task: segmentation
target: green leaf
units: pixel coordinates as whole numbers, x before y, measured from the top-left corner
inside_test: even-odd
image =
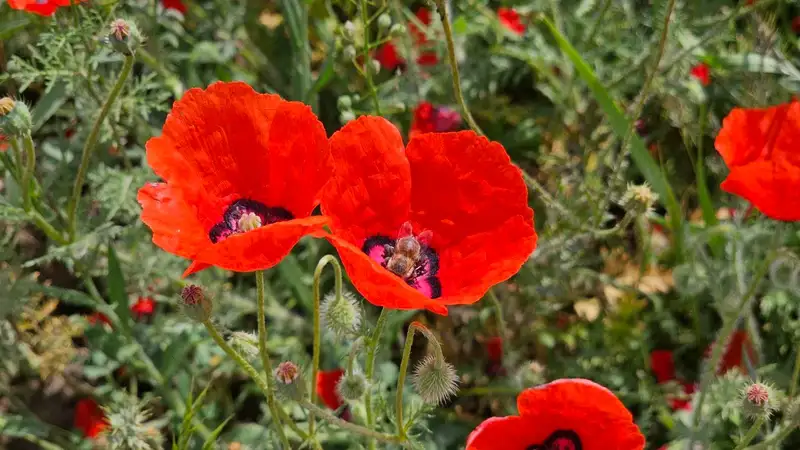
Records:
[[[6,21],[0,23],[0,39],[4,40],[11,37],[19,30],[25,28],[31,21],[29,17],[23,16],[23,17]]]
[[[218,437],[221,433],[225,426],[235,416],[230,416],[217,427],[213,430],[211,434],[205,442],[202,448],[204,450],[214,450],[216,447],[216,441]]]
[[[28,220],[28,216],[24,209],[13,206],[6,204],[0,203],[0,221],[7,222],[19,222]]]
[[[111,244],[108,247],[108,295],[117,315],[125,327],[129,326],[131,319],[126,291],[124,278],[116,252]]]
[[[45,94],[36,104],[31,113],[33,122],[32,132],[34,133],[42,127],[46,121],[50,119],[66,101],[68,99],[67,90],[67,83],[59,80],[50,86]]]

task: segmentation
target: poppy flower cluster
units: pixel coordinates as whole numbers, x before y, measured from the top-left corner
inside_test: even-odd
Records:
[[[69,6],[74,3],[79,3],[86,0],[8,0],[9,6],[13,9],[22,10],[44,16],[52,16],[59,7]]]
[[[470,131],[420,134],[411,139],[406,149],[397,127],[380,117],[364,116],[352,121],[328,139],[323,126],[306,105],[255,92],[245,83],[214,83],[205,90],[191,89],[175,104],[160,135],[146,143],[148,163],[164,181],[145,185],[138,193],[143,222],[153,230],[153,242],[167,251],[192,260],[184,276],[212,266],[244,273],[274,267],[305,234],[326,238],[335,246],[355,288],[372,304],[398,309],[425,309],[447,315],[447,305],[476,303],[490,287],[514,275],[534,250],[537,238],[533,225],[533,210],[528,206],[527,191],[519,169],[513,165],[503,147]],[[323,216],[310,216],[319,202]]]
[[[108,421],[103,411],[94,399],[89,398],[85,398],[78,401],[75,407],[73,421],[74,427],[78,429],[88,438],[93,439],[102,433],[108,426]]]
[[[485,420],[469,435],[465,450],[601,450],[605,449],[626,450],[643,450],[646,440],[633,421],[632,415],[612,392],[600,385],[586,379],[561,379],[538,387],[525,390],[517,398],[519,416],[495,417]]]
[[[699,63],[691,68],[690,73],[693,77],[699,81],[703,86],[707,86],[711,83],[710,68],[707,64],[703,63]]]
[[[788,103],[770,107],[749,109],[741,108],[734,108],[723,121],[721,129],[715,140],[715,146],[729,169],[729,174],[720,186],[724,191],[737,195],[747,200],[765,215],[773,219],[783,221],[800,221],[800,198],[797,194],[800,189],[800,154],[797,150],[797,144],[800,140],[800,101],[795,99]]]
[[[435,51],[426,48],[431,42],[428,38],[426,33],[414,21],[408,22],[408,29],[411,36],[414,47],[420,51],[416,61],[420,66],[430,66],[438,63],[438,57]],[[399,54],[396,43],[393,40],[380,46],[377,50],[374,56],[383,69],[390,71],[405,68],[405,61]],[[432,19],[432,13],[430,9],[421,7],[416,10],[415,15],[416,19],[424,26],[430,26]]]

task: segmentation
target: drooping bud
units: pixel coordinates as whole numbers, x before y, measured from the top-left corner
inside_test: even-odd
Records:
[[[625,193],[622,198],[621,203],[626,210],[639,216],[648,214],[659,197],[651,189],[647,183],[644,184],[640,185],[629,184]]]
[[[25,103],[20,101],[16,101],[8,97],[4,97],[0,99],[0,133],[7,136],[20,137],[30,133],[32,126],[32,119],[29,109]]]
[[[184,287],[181,292],[182,308],[185,314],[194,320],[202,322],[206,321],[211,317],[213,310],[213,302],[205,293],[201,287],[192,284]]]
[[[342,27],[342,33],[345,39],[352,41],[354,39],[355,33],[355,26],[353,22],[348,20],[345,23]]]
[[[378,26],[381,31],[385,30],[390,28],[392,24],[392,19],[390,15],[385,13],[381,14],[378,18]]]
[[[775,403],[774,395],[770,386],[760,383],[753,383],[745,386],[742,393],[743,407],[746,414],[752,418],[769,417],[775,408]]]
[[[355,401],[361,399],[367,389],[368,383],[367,379],[362,373],[355,371],[351,373],[347,373],[341,378],[336,387],[337,392],[341,398],[347,401]]]
[[[361,315],[357,300],[350,292],[344,291],[341,296],[337,296],[335,292],[327,295],[320,306],[320,315],[323,327],[331,333],[336,339],[345,339],[356,334],[361,324]]]
[[[274,377],[278,380],[277,387],[277,392],[281,397],[289,399],[299,399],[305,396],[305,384],[302,380],[302,372],[298,366],[291,361],[285,361],[280,363],[274,371]]]
[[[135,23],[122,19],[116,19],[111,23],[107,39],[108,41],[116,51],[127,56],[131,55],[140,47],[143,42],[142,36]]]
[[[426,403],[433,405],[441,405],[448,399],[458,391],[458,378],[454,366],[448,363],[442,358],[433,354],[427,356],[416,366],[413,377],[413,382],[418,393]]]

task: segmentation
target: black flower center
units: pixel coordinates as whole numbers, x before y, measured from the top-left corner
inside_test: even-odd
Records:
[[[527,447],[526,450],[583,450],[583,447],[580,438],[577,433],[571,430],[557,430],[551,434],[544,442],[543,444],[535,444]]]
[[[383,235],[377,235],[367,238],[362,247],[362,251],[389,271],[402,278],[411,286],[433,300],[441,296],[441,284],[437,276],[439,268],[439,258],[436,252],[427,245],[431,237],[430,232],[424,232],[414,236],[410,223],[404,223],[397,238],[393,239]]]
[[[243,233],[265,225],[293,219],[293,215],[286,209],[279,207],[269,207],[257,201],[248,199],[240,199],[233,202],[226,210],[223,215],[222,220],[214,225],[209,232],[209,237],[212,243],[217,243],[225,239],[234,234]]]

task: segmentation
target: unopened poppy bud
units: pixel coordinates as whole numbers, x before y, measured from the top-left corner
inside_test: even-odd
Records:
[[[348,20],[345,23],[342,27],[342,33],[344,37],[348,40],[353,40],[353,39],[355,35],[355,26],[353,22]]]
[[[771,387],[761,383],[753,383],[746,386],[743,390],[742,396],[743,400],[743,407],[746,414],[752,418],[769,417],[774,410],[774,396]]]
[[[122,19],[116,19],[111,23],[109,32],[107,36],[108,41],[116,51],[130,57],[141,45],[143,41],[142,36],[137,27],[133,22]]]
[[[393,24],[390,29],[389,33],[391,37],[399,37],[403,36],[407,33],[407,29],[405,25],[401,24]]]
[[[232,332],[230,339],[231,344],[239,350],[249,357],[254,358],[259,354],[257,336],[252,333],[246,332],[237,332]]]
[[[343,51],[343,55],[347,60],[351,60],[355,58],[356,54],[356,50],[354,46],[353,45],[349,45],[345,47]]]
[[[442,358],[435,355],[428,355],[416,366],[413,377],[413,382],[419,395],[427,403],[433,405],[441,405],[458,391],[458,377],[454,367]]]
[[[347,373],[341,378],[336,387],[337,392],[341,398],[347,401],[355,401],[360,399],[364,394],[368,386],[368,382],[366,378],[362,373],[353,371],[353,373]]]
[[[335,337],[339,339],[344,339],[353,336],[357,331],[361,323],[361,316],[357,301],[351,293],[347,292],[343,292],[341,296],[337,296],[336,293],[327,294],[320,307],[320,314],[323,327],[327,330]]]
[[[182,308],[185,314],[195,321],[206,322],[211,316],[213,311],[213,303],[200,286],[191,284],[184,287],[181,292]]]
[[[355,119],[355,114],[351,111],[343,111],[340,115],[340,123],[345,124]]]
[[[392,19],[390,15],[385,13],[381,14],[378,18],[378,26],[380,30],[385,30],[390,28],[392,24]]]
[[[291,399],[299,399],[305,396],[305,384],[302,380],[302,373],[298,366],[291,361],[285,361],[280,363],[274,371],[274,377],[278,380],[277,387],[277,392],[281,397]]]
[[[338,97],[337,101],[337,105],[340,110],[345,111],[350,110],[352,107],[352,101],[350,97],[345,95],[343,96]]]
[[[29,109],[25,103],[20,101],[16,101],[8,97],[4,97],[0,99],[0,133],[9,136],[23,136],[31,132],[32,126],[32,119]]]
[[[649,213],[658,198],[657,194],[653,192],[647,183],[640,185],[629,184],[625,193],[622,198],[622,206],[628,211],[638,215],[645,215]]]

